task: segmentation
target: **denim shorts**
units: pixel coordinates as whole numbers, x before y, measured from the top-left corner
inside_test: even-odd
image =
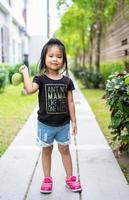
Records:
[[[56,140],[58,144],[65,145],[69,144],[70,142],[70,125],[69,123],[62,126],[58,126],[54,127],[55,126],[49,126],[39,121],[38,122],[38,129],[37,140],[37,144],[42,147],[48,147],[52,145],[53,145],[54,140]]]

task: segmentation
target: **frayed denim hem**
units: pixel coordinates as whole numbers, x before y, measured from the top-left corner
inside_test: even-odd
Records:
[[[57,141],[58,144],[62,145],[66,146],[64,145],[69,145],[70,143],[70,141],[69,140],[65,142],[61,142]]]
[[[41,147],[49,147],[53,145],[53,143],[48,144],[44,142],[42,142],[37,136],[36,143],[37,145]]]

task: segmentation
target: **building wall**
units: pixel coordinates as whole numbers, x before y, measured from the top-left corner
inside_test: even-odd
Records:
[[[124,59],[124,58],[129,56],[129,15],[127,10],[123,10],[125,11],[119,11],[113,21],[113,23],[108,27],[109,28],[104,30],[105,34],[103,34],[103,37],[101,43],[101,62],[109,61],[113,61],[120,60]]]
[[[6,15],[5,17],[4,11],[3,13],[1,9],[0,11],[0,25],[3,25],[5,22]]]
[[[21,34],[19,28],[14,22],[13,25],[12,34],[13,48],[13,55],[12,53],[13,59],[13,63],[21,63],[22,61],[22,42],[23,44],[22,37],[23,37],[22,32]]]
[[[8,22],[7,24],[8,20],[7,19],[8,15],[6,15],[2,12],[0,12],[0,20],[1,18],[0,23],[0,62],[9,62],[9,33]]]
[[[25,24],[24,20],[22,16],[22,11],[17,13],[13,11],[16,10],[15,6],[13,3],[13,1],[6,1],[4,0],[0,2],[0,63],[5,63],[14,64],[21,63],[23,59],[23,54],[24,52],[22,42],[23,44],[23,38],[25,34]],[[12,4],[9,4],[9,2],[12,2]]]
[[[100,63],[109,62],[113,62],[127,58],[129,58],[129,11],[126,7],[124,10],[119,10],[119,11],[114,18],[111,24],[107,26],[107,27],[103,29],[103,32],[101,40],[100,62]],[[92,48],[93,54],[92,53],[93,58],[93,64],[95,64],[95,59],[96,39],[94,39],[93,42],[93,50]],[[87,52],[86,55],[86,63],[89,63],[89,52]],[[82,62],[82,55],[81,57],[81,64]]]
[[[3,12],[1,10],[0,12],[0,35],[1,37],[1,29],[3,26],[4,23],[5,25],[5,16]],[[0,45],[1,43],[0,48],[1,46],[0,51],[0,62],[2,62],[2,49],[1,44],[2,46],[2,40],[1,39],[3,38],[0,37]]]
[[[44,35],[45,36],[39,35],[35,35],[30,37],[29,46],[29,62],[32,64],[37,64],[40,58],[42,47],[43,49],[43,46],[47,40],[46,36]]]
[[[29,58],[29,64],[38,62],[40,57],[41,51],[42,48],[47,39],[46,32],[46,23],[45,25],[46,19],[46,13],[44,15],[43,24],[43,33],[41,32],[42,35],[36,35],[28,36],[25,32],[25,28],[27,28],[24,20],[22,14],[24,6],[24,0],[2,0],[4,1],[0,1],[0,63],[5,63],[14,64],[26,62],[25,61],[26,58]],[[2,37],[1,31],[3,28],[7,31],[4,32],[4,40],[3,42],[1,41]],[[43,2],[43,7],[45,11],[46,12],[46,1]],[[29,3],[31,4],[31,0]]]

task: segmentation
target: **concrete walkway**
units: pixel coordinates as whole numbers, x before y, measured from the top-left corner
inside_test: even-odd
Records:
[[[129,187],[123,174],[114,156],[101,131],[97,123],[94,115],[84,97],[80,92],[76,85],[77,90],[74,93],[78,125],[78,134],[76,138],[72,138],[71,151],[73,160],[74,170],[74,174],[76,174],[80,180],[83,188],[83,193],[73,193],[66,189],[64,181],[65,175],[60,156],[56,143],[53,153],[53,157],[52,174],[54,181],[53,193],[49,195],[40,194],[39,190],[41,182],[43,176],[40,157],[40,153],[41,149],[35,145],[36,129],[37,107],[34,111],[30,117],[5,153],[0,160],[0,200],[46,200],[94,200],[125,200],[129,199]]]

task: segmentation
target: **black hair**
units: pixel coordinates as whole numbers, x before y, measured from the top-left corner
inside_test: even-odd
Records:
[[[67,60],[66,52],[64,44],[59,40],[56,38],[51,38],[43,47],[42,52],[41,50],[41,55],[40,59],[39,66],[40,73],[43,73],[44,70],[45,72],[47,67],[45,61],[47,52],[49,47],[51,47],[55,45],[58,46],[61,51],[62,51],[63,55],[63,60],[64,72],[65,70],[67,75],[68,75],[68,71]]]

